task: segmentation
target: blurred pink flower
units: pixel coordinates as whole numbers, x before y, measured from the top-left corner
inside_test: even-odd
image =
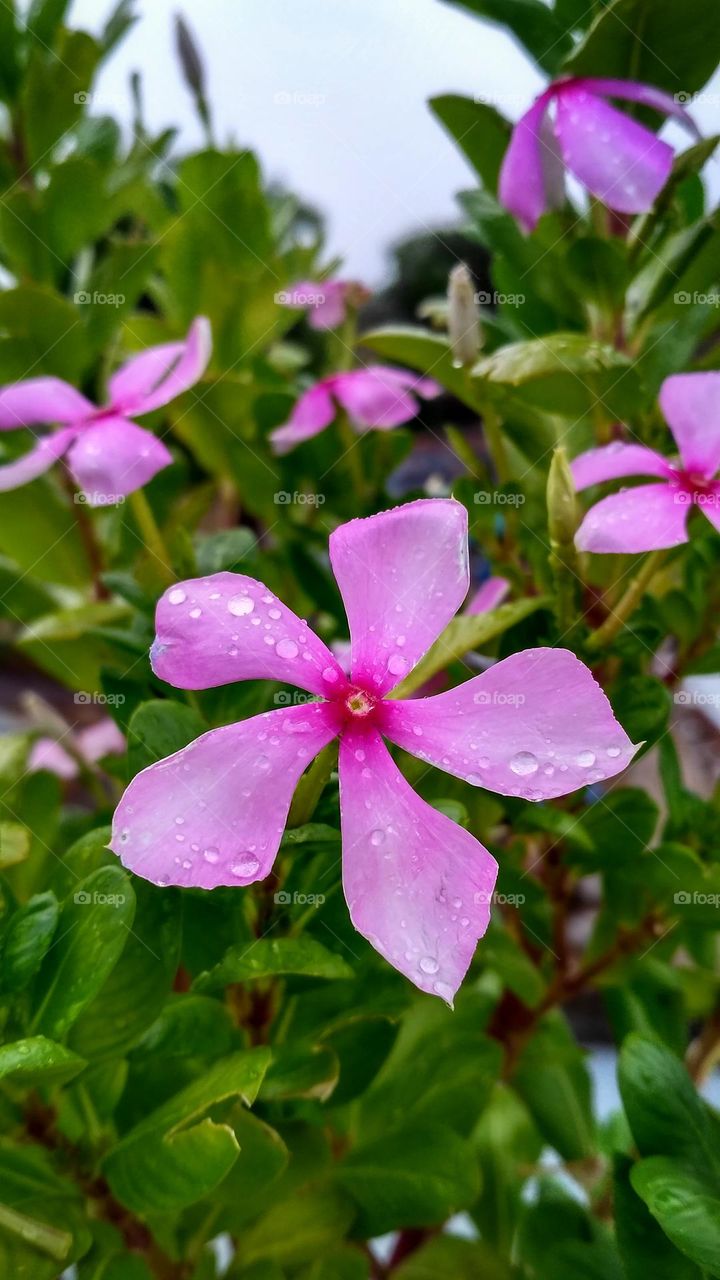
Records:
[[[210,357],[211,341],[209,321],[199,316],[192,324],[185,341],[157,345],[133,357],[109,379],[110,402],[98,408],[72,386],[56,377],[41,377],[10,384],[0,389],[0,431],[59,422],[60,429],[41,439],[25,456],[0,467],[0,491],[16,488],[39,476],[64,454],[72,477],[90,505],[103,505],[123,497],[149,482],[156,473],[173,461],[168,448],[154,435],[130,420],[164,405],[194,384],[202,375]]]
[[[697,130],[690,116],[669,94],[653,87],[625,79],[570,78],[552,83],[515,125],[501,168],[499,184],[499,201],[517,218],[526,231],[532,231],[545,210],[562,206],[564,198],[563,168],[567,169],[595,196],[612,209],[624,213],[640,213],[649,210],[669,176],[673,161],[673,149],[647,128],[610,106],[605,98],[614,97],[640,103],[663,114],[677,116],[697,137]],[[548,110],[553,104],[556,112],[552,121]]]
[[[133,872],[156,883],[211,888],[221,885],[247,885],[267,877],[276,858],[295,785],[314,756],[336,737],[340,739],[339,767],[344,889],[353,924],[388,961],[422,989],[452,1001],[487,925],[498,865],[476,838],[416,795],[392,759],[382,737],[471,784],[532,800],[547,799],[614,775],[626,766],[636,750],[612,713],[609,702],[587,668],[568,650],[541,648],[513,655],[458,687],[434,697],[395,701],[388,697],[453,618],[469,586],[466,509],[454,500],[429,498],[342,525],[330,535],[330,561],[347,610],[351,640],[350,679],[324,643],[259,581],[229,571],[181,583],[167,590],[158,603],[152,661],[156,676],[179,688],[202,689],[244,679],[266,678],[292,683],[324,699],[271,711],[212,731],[134,777],[115,813],[111,846]]]
[[[505,600],[510,590],[510,583],[507,579],[497,576],[492,576],[484,581],[471,598],[464,610],[465,614],[473,615],[487,612],[495,609]]]
[[[397,368],[373,365],[331,375],[319,381],[299,398],[287,423],[271,432],[271,438],[276,454],[286,453],[294,446],[319,433],[334,420],[339,406],[346,411],[351,422],[358,432],[370,429],[388,430],[413,419],[419,411],[417,395],[427,399],[437,397],[443,390],[435,381]]]
[[[335,279],[318,282],[303,281],[295,284],[279,296],[282,305],[297,308],[305,308],[308,312],[308,322],[311,328],[318,330],[326,330],[340,326],[345,319],[348,305],[356,307],[362,304],[371,294],[358,282]]]
[[[33,744],[28,761],[28,771],[33,772],[43,770],[53,773],[66,781],[78,777],[79,767],[75,755],[79,755],[87,764],[93,764],[107,755],[122,754],[126,748],[125,738],[111,717],[105,717],[93,724],[66,735],[68,746],[73,747],[74,755],[63,746],[62,741],[49,737],[40,737]]]
[[[687,521],[693,506],[698,506],[714,527],[720,531],[720,481],[715,479],[720,467],[720,372],[696,372],[670,376],[661,387],[659,402],[677,444],[681,458],[674,462],[644,445],[615,443],[583,453],[570,464],[577,491],[608,480],[640,475],[659,477],[662,483],[636,486],[605,497],[589,509],[575,537],[579,549],[603,553],[642,552],[676,546],[688,540]]]

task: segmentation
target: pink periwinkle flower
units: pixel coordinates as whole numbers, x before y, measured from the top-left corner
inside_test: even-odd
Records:
[[[678,446],[680,457],[674,461],[643,445],[615,443],[587,451],[572,462],[571,469],[577,490],[606,481],[631,476],[655,476],[661,482],[625,489],[604,498],[589,509],[576,535],[576,545],[582,550],[604,553],[636,553],[672,547],[688,541],[687,520],[692,507],[697,505],[715,528],[720,530],[720,482],[716,477],[720,468],[720,372],[696,372],[671,376],[663,382],[658,400]]]
[[[65,455],[69,471],[90,505],[103,505],[123,497],[148,483],[158,472],[173,461],[169,450],[155,435],[134,423],[133,418],[161,407],[196,383],[206,368],[212,348],[209,321],[199,316],[193,323],[185,340],[154,346],[133,357],[109,379],[109,403],[98,408],[71,385],[56,377],[41,377],[10,384],[0,389],[0,431],[59,422],[61,428],[42,438],[27,454],[0,468],[0,491],[16,488],[44,473],[57,460]]]
[[[499,201],[517,218],[526,231],[532,231],[545,210],[562,206],[564,198],[563,167],[576,177],[590,192],[612,209],[626,214],[648,211],[670,175],[674,150],[650,130],[614,108],[604,99],[614,97],[640,103],[664,114],[678,117],[696,136],[698,132],[690,116],[670,95],[654,87],[632,81],[597,78],[570,78],[552,83],[515,125],[501,168],[499,184]]]
[[[477,615],[493,610],[503,603],[510,591],[510,582],[502,576],[491,576],[485,580],[475,592],[466,606],[464,613],[471,615]]]
[[[370,294],[361,284],[355,281],[336,279],[332,279],[319,282],[303,281],[295,284],[289,289],[278,296],[278,300],[284,305],[295,308],[305,308],[308,312],[308,322],[311,328],[318,330],[326,330],[338,327],[343,323],[346,317],[348,306],[357,307],[367,300]]]
[[[175,687],[199,689],[261,677],[297,684],[323,700],[279,709],[214,730],[134,777],[115,813],[111,846],[130,870],[156,883],[207,888],[250,884],[267,876],[277,855],[294,788],[313,756],[338,737],[344,891],[354,926],[393,965],[421,989],[451,1001],[486,928],[497,871],[495,859],[473,835],[418,797],[393,761],[383,738],[464,781],[505,794],[543,801],[613,775],[625,767],[636,751],[590,672],[569,650],[541,648],[513,655],[459,687],[432,697],[393,702],[390,695],[440,634],[461,605],[469,586],[466,509],[453,499],[424,499],[338,527],[330,537],[330,561],[347,610],[352,649],[350,679],[325,644],[260,581],[228,571],[171,586],[158,603],[152,660],[155,674]]]
[[[72,752],[66,749],[62,741],[48,736],[40,737],[33,743],[28,760],[28,772],[44,770],[55,774],[65,780],[72,780],[80,774],[76,755],[88,764],[93,764],[108,755],[122,754],[126,747],[125,737],[113,720],[106,716],[96,722],[68,735],[68,745],[74,748]]]
[[[351,422],[357,431],[371,429],[388,430],[413,419],[419,411],[418,395],[426,399],[437,397],[443,390],[435,381],[397,368],[373,365],[334,374],[320,380],[299,398],[287,423],[271,432],[271,439],[276,453],[283,454],[296,445],[318,434],[334,420],[338,406],[346,411]]]

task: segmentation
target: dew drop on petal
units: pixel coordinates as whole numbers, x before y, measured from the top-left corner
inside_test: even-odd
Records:
[[[244,852],[239,855],[231,865],[230,870],[234,876],[245,879],[253,876],[257,873],[260,864],[258,858],[253,854],[249,852]]]
[[[235,616],[241,617],[246,616],[252,613],[254,609],[254,602],[250,597],[241,595],[236,595],[229,600],[227,606],[229,612]]]
[[[276,644],[276,652],[280,658],[290,660],[298,656],[298,647],[291,639],[283,638]]]
[[[183,603],[186,598],[186,592],[181,588],[177,587],[172,589],[168,594],[167,600],[170,604],[177,605]]]
[[[370,842],[372,846],[377,847],[384,843],[385,837],[385,833],[380,829],[374,829],[370,835]]]
[[[439,966],[438,962],[435,958],[428,956],[420,958],[419,967],[422,972],[428,975],[434,974],[438,972]]]
[[[323,669],[322,678],[328,683],[334,683],[337,681],[338,677],[337,671],[331,667]]]
[[[581,767],[586,768],[590,768],[595,763],[596,757],[592,751],[587,750],[579,753],[576,763]]]
[[[405,674],[408,668],[408,661],[400,653],[394,653],[389,658],[387,664],[388,669],[391,674],[397,676],[401,676]]]
[[[536,757],[533,753],[525,751],[520,751],[510,760],[510,770],[519,776],[528,776],[535,773],[538,768],[538,761]]]
[[[619,757],[621,753],[621,748],[616,746],[607,748],[607,753],[608,757],[615,758]]]
[[[208,847],[203,852],[203,858],[210,864],[214,864],[218,862],[219,858],[219,853],[217,849],[213,847]]]

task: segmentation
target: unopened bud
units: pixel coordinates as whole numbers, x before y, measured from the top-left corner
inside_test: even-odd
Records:
[[[578,523],[576,496],[572,475],[564,447],[559,447],[554,450],[549,470],[547,488],[548,526],[551,544],[558,547],[572,546]]]
[[[203,97],[205,92],[205,79],[203,65],[193,36],[182,15],[178,13],[175,17],[175,25],[176,45],[179,58],[187,84],[194,94]]]
[[[448,287],[448,331],[454,364],[459,367],[472,365],[477,357],[482,344],[478,305],[476,301],[474,284],[467,266],[459,262],[450,273]]]

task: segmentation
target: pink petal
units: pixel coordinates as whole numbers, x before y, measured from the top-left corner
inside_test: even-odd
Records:
[[[49,469],[66,451],[76,435],[76,428],[65,428],[43,438],[29,451],[15,460],[0,467],[0,491],[7,491],[26,484]]]
[[[677,442],[686,469],[709,479],[713,477],[720,467],[720,372],[696,372],[670,376],[663,382],[659,398],[660,406]]]
[[[64,748],[60,742],[48,737],[35,739],[29,755],[27,766],[28,772],[45,771],[52,773],[61,779],[69,781],[77,777],[79,770],[77,762]]]
[[[145,485],[161,470],[172,462],[172,456],[166,446],[149,431],[124,418],[112,417],[99,420],[92,426],[79,433],[68,454],[68,465],[77,484],[84,492],[90,505],[109,505]]]
[[[385,959],[422,990],[451,1002],[470,964],[479,938],[487,928],[498,866],[491,854],[467,831],[422,801],[401,775],[376,731],[348,730],[341,740],[339,765],[344,890],[353,925]]]
[[[335,737],[335,718],[326,704],[276,710],[208,732],[172,756],[143,770],[129,785],[114,814],[111,847],[128,869],[154,883],[213,888],[222,885],[244,885],[265,878],[273,865],[297,781],[314,756]]]
[[[608,496],[590,508],[576,534],[576,545],[581,550],[603,553],[634,553],[672,547],[687,541],[687,520],[690,510],[690,498],[684,490],[665,484],[653,484],[632,488]]]
[[[419,660],[455,614],[468,591],[467,511],[453,499],[424,499],[366,518],[355,519],[337,528],[329,538],[331,564],[344,601],[350,629],[352,659],[351,672],[353,681],[383,694],[396,685]]]
[[[241,574],[222,572],[203,578],[187,580],[167,589],[158,603],[156,613],[156,637],[151,656],[156,676],[182,689],[205,689],[240,680],[265,678],[284,681],[321,695],[332,695],[347,685],[341,667],[323,641],[261,582]]]
[[[302,281],[292,286],[282,297],[283,305],[306,309],[309,313],[308,320],[310,327],[320,331],[337,327],[344,321],[346,312],[345,301],[346,287],[343,281],[329,280],[321,282]]]
[[[40,377],[8,385],[0,390],[0,429],[15,429],[19,427],[50,423],[74,423],[88,417],[96,412],[95,406],[68,383],[53,377]]]
[[[107,716],[102,719],[79,730],[76,734],[76,743],[81,756],[89,763],[94,763],[108,755],[124,754],[126,747],[126,743],[124,735],[111,717]]]
[[[358,427],[364,428],[389,429],[411,420],[419,411],[419,404],[413,392],[425,394],[423,388],[432,387],[432,395],[436,384],[430,380],[420,379],[401,370],[389,369],[379,366],[370,366],[336,375],[334,381],[334,392],[337,399]]]
[[[653,450],[641,445],[615,442],[605,446],[589,450],[572,461],[571,470],[576,490],[580,491],[590,486],[609,480],[628,476],[645,475],[668,477],[671,473],[671,467],[667,460]]]
[[[648,129],[638,124],[590,92],[572,85],[558,89],[556,131],[565,165],[594,195],[614,210],[631,213],[648,211],[669,176],[673,160],[673,148],[660,140]]]
[[[270,438],[275,452],[280,455],[287,452],[296,445],[316,435],[332,422],[336,414],[336,408],[331,394],[333,382],[331,378],[318,383],[303,394],[297,402],[287,423],[271,432]]]
[[[531,232],[548,206],[548,177],[546,173],[542,135],[543,124],[552,95],[545,91],[519,120],[515,126],[501,166],[498,191],[500,203],[515,216],[526,231]]]
[[[699,139],[700,133],[691,116],[670,94],[655,87],[632,81],[602,78],[583,78],[575,81],[575,83],[593,94],[605,95],[641,103],[654,109],[663,114],[675,116]]]
[[[502,577],[489,577],[477,590],[463,612],[468,615],[482,614],[498,607],[506,598],[510,590],[510,582]]]
[[[382,731],[405,750],[471,783],[505,795],[515,795],[530,800],[545,800],[566,794],[586,785],[615,776],[626,767],[637,750],[613,715],[610,703],[588,668],[566,649],[537,648],[514,654],[456,688],[430,698],[383,703]]]
[[[716,530],[720,531],[720,483],[715,483],[705,492],[700,491],[693,496],[696,504],[707,518]]]
[[[193,322],[184,341],[162,344],[151,348],[132,358],[113,375],[109,383],[109,408],[123,416],[134,416],[145,413],[164,405],[194,385],[202,377],[210,358],[212,345],[210,323],[206,317],[197,317]]]

